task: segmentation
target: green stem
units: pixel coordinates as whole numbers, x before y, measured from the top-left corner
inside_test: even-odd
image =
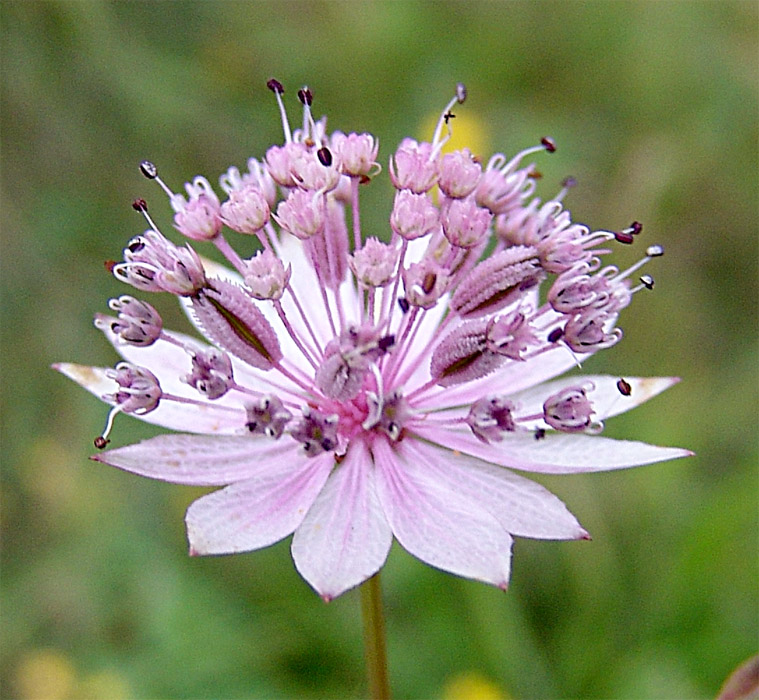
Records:
[[[381,597],[380,577],[378,572],[360,586],[366,663],[370,690],[372,700],[389,700],[391,696],[388,678],[384,620]]]

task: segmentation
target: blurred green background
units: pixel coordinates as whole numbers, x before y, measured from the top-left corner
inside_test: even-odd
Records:
[[[505,593],[432,570],[394,547],[383,575],[392,684],[397,698],[710,698],[734,666],[756,651],[758,630],[757,549],[757,57],[759,13],[755,2],[4,2],[0,6],[2,25],[2,648],[0,697],[30,699],[359,697],[365,692],[358,594],[354,590],[326,606],[294,572],[286,541],[261,552],[226,558],[191,559],[187,556],[182,511],[202,491],[143,480],[87,461],[106,415],[105,406],[47,367],[56,359],[111,366],[117,357],[90,323],[109,298],[126,292],[103,268],[143,226],[129,202],[144,195],[163,230],[171,231],[169,203],[137,173],[140,159],[153,159],[174,189],[200,172],[214,182],[219,173],[282,140],[277,111],[264,82],[274,75],[286,85],[292,115],[295,88],[308,82],[332,127],[378,134],[383,164],[403,135],[419,136],[461,80],[470,91],[456,124],[486,156],[495,149],[511,154],[550,133],[560,146],[555,156],[540,158],[542,193],[551,195],[569,173],[580,183],[567,200],[575,218],[600,229],[644,221],[644,243],[662,242],[668,255],[646,269],[658,279],[654,294],[640,295],[622,318],[626,341],[587,363],[586,370],[626,375],[678,374],[684,382],[650,404],[610,422],[606,434],[692,448],[698,457],[623,472],[539,479],[566,501],[595,539],[577,544],[517,541],[511,590]],[[364,194],[365,231],[383,233],[390,208],[389,185],[376,181]],[[136,420],[118,419],[114,446],[156,433]],[[170,327],[187,328],[168,299],[157,303]],[[643,248],[623,249],[615,261],[634,262]]]

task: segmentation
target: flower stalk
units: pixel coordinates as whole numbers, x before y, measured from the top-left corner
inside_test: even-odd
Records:
[[[385,627],[381,595],[380,574],[377,573],[366,581],[360,586],[366,666],[371,700],[387,700],[391,697],[388,673]]]

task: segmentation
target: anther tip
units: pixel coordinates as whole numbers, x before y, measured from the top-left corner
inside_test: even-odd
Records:
[[[646,255],[650,257],[659,257],[664,255],[664,250],[663,246],[656,244],[658,245],[653,245],[648,247],[646,251]]]
[[[147,160],[143,160],[139,166],[141,172],[146,178],[151,179],[155,179],[157,176],[157,168],[152,162]]]
[[[614,237],[616,241],[623,244],[628,245],[632,244],[634,241],[634,237],[632,233],[627,231],[620,231],[618,232],[614,232]]]
[[[95,447],[100,450],[104,449],[110,441],[101,435],[95,438],[93,442]]]
[[[622,378],[617,381],[616,385],[620,393],[624,396],[630,396],[632,392],[632,387],[629,382]]]
[[[641,222],[637,221],[633,221],[630,226],[631,233],[634,235],[638,235],[642,230],[643,226]]]
[[[649,275],[644,275],[639,278],[642,285],[651,291],[654,287],[655,282],[653,277]]]
[[[564,328],[559,327],[552,330],[549,334],[547,338],[548,342],[553,343],[558,342],[562,337],[564,333]]]
[[[313,100],[313,94],[311,90],[306,86],[305,86],[299,90],[297,94],[299,99],[303,105],[311,107]]]
[[[326,146],[321,148],[317,152],[317,156],[319,161],[323,166],[328,167],[332,164],[333,158],[330,150]]]
[[[567,188],[574,188],[577,184],[577,179],[573,176],[567,176],[562,182],[562,187]]]
[[[137,211],[142,212],[146,212],[148,208],[145,200],[141,198],[137,198],[132,203],[132,208]]]
[[[547,152],[552,153],[556,151],[556,145],[554,139],[547,136],[542,138],[540,143],[544,147]]]
[[[463,104],[467,97],[467,90],[465,84],[459,81],[456,86],[456,97],[459,104]]]
[[[270,78],[266,84],[268,89],[275,93],[280,95],[284,93],[284,88],[281,82],[280,82],[274,78]]]

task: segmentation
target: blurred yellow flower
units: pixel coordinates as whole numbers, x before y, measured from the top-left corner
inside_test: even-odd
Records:
[[[501,688],[483,675],[475,671],[469,671],[452,676],[445,684],[442,696],[444,700],[510,700],[510,696]]]

